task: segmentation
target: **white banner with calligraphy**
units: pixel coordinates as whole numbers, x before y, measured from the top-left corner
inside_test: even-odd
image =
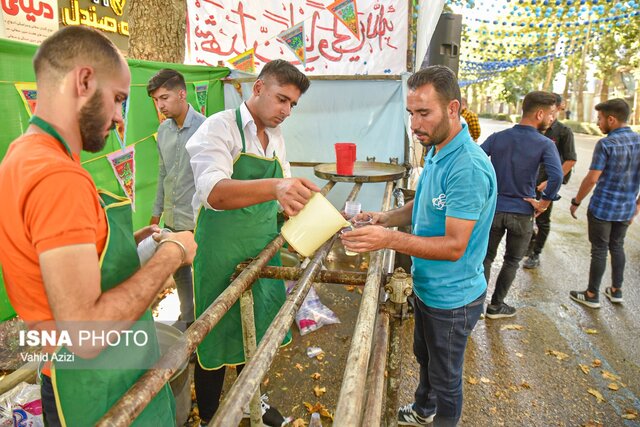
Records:
[[[188,9],[185,63],[190,64],[217,66],[219,61],[227,61],[254,47],[257,72],[267,62],[274,59],[286,59],[308,74],[341,75],[370,74],[399,74],[406,71],[408,12],[406,0],[357,0],[360,40],[327,8],[334,0],[291,0],[287,2],[272,0],[253,1],[245,0],[187,0]],[[301,22],[305,24],[306,67],[277,35]]]
[[[14,40],[35,44],[39,44],[47,37],[58,29],[58,4],[57,0],[0,0],[2,4],[2,17],[4,25],[4,33],[2,37]]]

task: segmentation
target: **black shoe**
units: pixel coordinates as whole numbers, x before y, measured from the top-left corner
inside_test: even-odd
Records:
[[[504,303],[499,304],[501,305],[488,305],[486,311],[486,317],[492,319],[506,318],[515,316],[516,312],[516,309]]]
[[[618,289],[614,292],[612,292],[612,288],[610,287],[606,287],[604,293],[607,298],[613,303],[620,303],[624,302],[621,289]]]
[[[285,419],[277,409],[268,403],[268,397],[265,393],[261,397],[262,420],[265,426],[274,427],[280,427],[285,425],[292,421],[290,418]],[[250,418],[250,413],[247,407],[243,414],[245,418]]]
[[[593,308],[600,308],[599,298],[596,296],[592,298],[588,296],[586,291],[570,291],[570,298],[575,301],[588,307]]]
[[[428,416],[420,416],[417,412],[413,410],[413,404],[408,404],[398,409],[398,425],[421,426],[426,426],[432,423],[435,416],[435,413]]]
[[[525,260],[523,264],[523,268],[528,269],[533,269],[537,268],[540,264],[539,255],[534,253]]]

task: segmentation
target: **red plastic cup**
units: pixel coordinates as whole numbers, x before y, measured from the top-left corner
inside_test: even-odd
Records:
[[[356,158],[356,143],[349,143],[341,142],[334,145],[336,154],[336,167],[338,175],[353,175],[353,171],[354,165]]]

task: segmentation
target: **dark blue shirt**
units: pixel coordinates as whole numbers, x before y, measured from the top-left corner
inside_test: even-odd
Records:
[[[602,172],[590,201],[589,209],[596,218],[606,221],[629,221],[635,213],[637,199],[640,183],[640,135],[634,132],[628,127],[623,127],[614,130],[596,143],[590,169],[603,171]]]
[[[563,175],[558,151],[551,140],[538,132],[534,127],[517,124],[512,128],[492,134],[480,147],[489,155],[496,172],[498,187],[498,194],[496,212],[504,212],[526,214],[533,214],[533,206],[522,199],[529,197],[535,198],[536,178],[540,164],[544,165],[548,178],[547,186],[542,195],[543,200],[558,200],[557,194],[561,186]]]

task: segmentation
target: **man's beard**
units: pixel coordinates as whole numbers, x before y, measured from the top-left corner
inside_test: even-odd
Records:
[[[102,93],[99,88],[87,103],[80,111],[79,121],[80,131],[83,146],[83,150],[92,153],[100,152],[104,147],[106,143],[106,138],[103,134],[105,121],[102,110],[102,102],[101,104]],[[114,124],[112,128],[116,125]]]
[[[418,140],[422,146],[429,148],[432,146],[436,146],[440,144],[446,140],[450,132],[451,127],[446,117],[443,117],[431,134],[425,132],[413,131],[417,135],[423,135],[429,137],[429,140],[427,141]]]

